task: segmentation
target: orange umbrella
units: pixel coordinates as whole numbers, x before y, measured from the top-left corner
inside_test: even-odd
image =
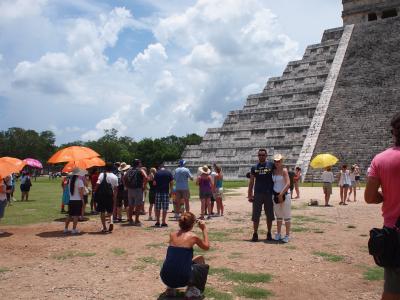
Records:
[[[1,157],[0,160],[0,177],[2,178],[7,176],[13,173],[19,173],[26,164],[25,162],[16,158],[8,157]]]
[[[66,173],[70,172],[75,168],[83,169],[87,169],[96,166],[105,166],[105,162],[101,159],[99,157],[95,157],[93,158],[83,159],[81,160],[68,162],[64,167],[62,171],[62,172]]]
[[[48,160],[48,163],[57,163],[74,161],[78,161],[84,159],[96,157],[100,156],[98,153],[91,149],[87,147],[79,146],[71,146],[66,148],[65,148],[58,151]]]

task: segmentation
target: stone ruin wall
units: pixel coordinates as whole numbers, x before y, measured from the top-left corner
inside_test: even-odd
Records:
[[[400,111],[400,50],[400,17],[376,20],[372,23],[363,23],[355,25],[336,85],[314,152],[313,156],[319,153],[331,153],[339,158],[339,165],[345,163],[349,165],[358,163],[364,176],[373,157],[378,153],[389,147],[392,143],[389,122],[394,113]],[[307,177],[309,181],[312,177],[319,178],[321,172],[310,169]]]

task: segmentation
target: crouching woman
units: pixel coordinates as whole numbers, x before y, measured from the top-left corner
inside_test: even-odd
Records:
[[[200,297],[205,288],[209,267],[205,262],[204,257],[200,256],[193,257],[193,246],[196,245],[207,251],[210,247],[206,225],[202,220],[197,224],[202,231],[203,238],[199,238],[192,230],[196,222],[196,216],[190,212],[186,212],[179,218],[179,230],[170,234],[169,246],[167,251],[166,258],[161,269],[160,276],[163,282],[167,287],[166,296],[175,296],[176,292],[176,288],[187,286],[185,297],[189,299]]]

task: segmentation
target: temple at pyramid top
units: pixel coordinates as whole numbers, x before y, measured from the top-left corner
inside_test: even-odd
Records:
[[[301,167],[306,179],[314,180],[319,178],[322,170],[309,168],[311,158],[320,153],[330,153],[339,158],[339,164],[358,164],[364,176],[372,158],[392,144],[388,121],[392,115],[400,110],[400,30],[400,0],[343,0],[343,27],[325,30],[319,43],[308,45],[301,60],[289,61],[281,76],[269,78],[263,90],[256,94],[249,95],[241,108],[228,113],[220,128],[208,128],[200,145],[187,146],[182,155],[190,169],[196,173],[198,166],[216,164],[221,165],[226,179],[245,177],[251,166],[257,162],[257,149],[266,148],[270,157],[278,153],[284,155],[284,164],[290,168],[297,166]],[[178,164],[175,162],[167,162],[166,167],[173,168]]]
[[[343,0],[343,11],[342,16],[344,25],[347,25],[360,23],[374,21],[379,19],[383,19],[398,16],[400,13],[400,0]]]

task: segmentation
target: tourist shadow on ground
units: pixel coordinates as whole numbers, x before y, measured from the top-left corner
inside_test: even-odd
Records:
[[[35,235],[42,238],[62,238],[78,236],[85,234],[85,232],[81,232],[77,234],[65,233],[64,234],[63,230],[58,230],[54,231],[42,232]]]
[[[253,243],[259,243],[274,244],[282,244],[283,242],[275,240],[272,240],[260,239],[256,242],[254,242],[250,239],[243,239],[243,241]]]
[[[5,232],[2,234],[0,234],[0,238],[4,238],[9,237],[13,235],[13,233]]]
[[[66,221],[66,217],[60,217],[62,218],[57,218],[52,221],[59,222],[64,222]],[[84,217],[77,222],[84,222],[89,221],[89,218],[85,217]]]
[[[166,292],[161,293],[157,299],[158,300],[169,300],[173,299],[178,300],[183,300],[188,298],[185,298],[185,293],[182,291],[178,291],[176,295],[177,296],[169,296],[164,293]],[[205,299],[205,297],[203,294],[201,297],[195,298],[198,299]]]

